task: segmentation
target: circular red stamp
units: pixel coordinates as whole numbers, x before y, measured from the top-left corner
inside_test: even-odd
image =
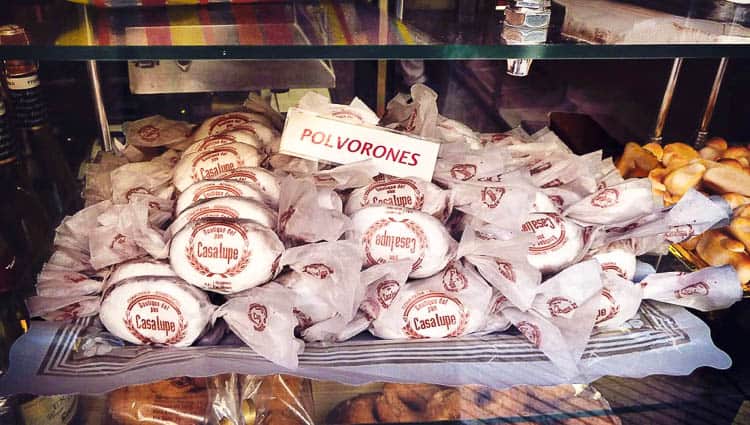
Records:
[[[452,177],[457,180],[465,181],[469,180],[475,176],[477,172],[477,166],[473,164],[456,164],[451,168],[450,173]]]
[[[361,206],[376,205],[388,205],[404,207],[419,210],[424,206],[424,195],[415,182],[409,179],[392,179],[387,181],[374,183],[369,185],[362,197]]]
[[[302,270],[305,273],[316,278],[323,280],[334,274],[334,269],[326,264],[320,263],[315,263],[313,264],[309,264],[304,266]]]
[[[363,234],[362,241],[368,266],[406,259],[413,259],[412,272],[420,268],[428,246],[427,236],[421,226],[409,219],[398,220],[390,217],[381,219],[372,224]]]
[[[529,322],[525,321],[522,321],[516,324],[516,328],[520,331],[535,348],[540,348],[542,341],[542,336],[539,327]]]
[[[223,278],[227,278],[239,274],[248,266],[251,256],[251,252],[247,232],[241,223],[235,223],[217,219],[218,220],[207,219],[207,221],[198,223],[193,229],[187,244],[185,253],[190,264],[198,272],[208,277],[218,276]]]
[[[595,195],[591,200],[591,205],[601,208],[605,208],[610,207],[618,203],[619,197],[619,190],[612,188],[605,188],[598,191]]]
[[[248,308],[248,317],[250,321],[253,325],[254,330],[260,332],[264,331],[267,325],[268,316],[268,312],[267,307],[263,305],[258,303],[251,303]]]
[[[151,143],[158,139],[160,136],[160,130],[156,127],[152,125],[147,125],[140,128],[137,132],[139,137],[145,141]]]
[[[172,345],[181,341],[185,338],[187,329],[187,322],[179,307],[179,303],[173,298],[166,294],[149,292],[135,295],[129,301],[125,311],[124,324],[132,335],[145,344],[154,343]]]
[[[467,324],[469,315],[461,301],[454,297],[439,292],[427,291],[414,295],[404,306],[403,319],[405,324],[403,330],[411,339],[455,337],[462,335]]]

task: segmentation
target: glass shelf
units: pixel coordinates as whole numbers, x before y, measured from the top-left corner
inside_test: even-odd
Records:
[[[549,59],[598,58],[750,57],[750,29],[738,24],[683,17],[622,3],[602,0],[557,0],[553,9],[553,22],[548,43],[543,45],[507,46],[500,43],[502,13],[498,11],[477,11],[468,18],[453,11],[429,11],[407,10],[402,22],[371,4],[357,1],[287,2],[237,5],[218,4],[161,8],[97,8],[55,0],[30,6],[12,3],[8,13],[0,17],[0,23],[15,23],[25,27],[32,41],[31,46],[0,46],[0,58],[58,60],[217,59],[404,59],[545,58]],[[613,3],[609,7],[616,19],[594,12],[604,3]],[[606,31],[599,31],[613,22],[618,23]],[[594,41],[600,44],[591,44],[581,41]]]

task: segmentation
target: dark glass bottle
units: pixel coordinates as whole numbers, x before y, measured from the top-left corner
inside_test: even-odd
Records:
[[[27,185],[28,178],[24,177],[23,169],[20,165],[17,156],[18,149],[8,125],[4,103],[0,99],[0,197],[4,206],[0,209],[0,232],[16,256],[16,267],[17,292],[23,297],[34,294],[34,277],[51,253],[52,229],[43,205]]]
[[[39,194],[53,223],[57,223],[66,215],[72,214],[82,206],[78,183],[69,167],[59,143],[49,123],[47,109],[40,83],[37,62],[22,60],[4,60],[3,79],[10,105],[21,147],[21,157],[34,191]],[[23,28],[15,25],[0,26],[0,44],[9,45],[21,45],[29,43]]]

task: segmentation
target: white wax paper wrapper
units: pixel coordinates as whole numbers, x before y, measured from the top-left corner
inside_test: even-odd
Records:
[[[555,385],[563,383],[589,383],[605,375],[636,378],[652,375],[688,375],[701,366],[725,369],[731,365],[731,359],[711,343],[709,327],[682,307],[654,302],[644,302],[637,315],[616,330],[596,329],[578,365],[579,375],[567,377],[521,334],[511,332],[460,338],[383,341],[365,334],[341,343],[309,343],[299,358],[299,367],[292,372],[303,377],[359,385],[371,382],[421,382],[445,385],[481,384],[495,389],[519,385]],[[266,360],[247,347],[226,345],[185,349],[130,346],[113,347],[106,355],[86,357],[80,348],[80,341],[101,334],[101,328],[92,325],[91,318],[71,323],[33,322],[29,332],[18,340],[11,350],[9,371],[0,378],[0,394],[19,393],[51,394],[72,393],[94,394],[107,392],[122,386],[151,382],[175,376],[210,376],[226,373],[266,375],[291,371]],[[297,321],[289,316],[288,337]],[[247,318],[247,309],[238,308],[237,316]]]
[[[613,272],[622,278],[633,281],[636,271],[636,256],[631,245],[628,241],[619,241],[592,251],[586,256],[597,260],[600,264],[603,271]]]
[[[359,314],[363,317],[354,319],[359,319],[360,323],[365,323],[361,330],[366,329],[373,320],[380,315],[381,311],[389,308],[398,294],[401,288],[406,282],[411,271],[411,262],[407,261],[400,261],[398,262],[380,264],[373,266],[361,272],[360,279],[361,288],[360,295]],[[361,324],[353,326],[363,326]]]
[[[511,235],[507,238],[498,238],[489,226],[476,229],[469,227],[465,229],[458,250],[458,258],[465,257],[467,261],[475,266],[484,279],[496,288],[516,307],[525,312],[530,308],[542,278],[541,272],[529,263],[527,258],[530,236],[526,234]]]
[[[93,227],[97,226],[97,217],[113,206],[111,201],[106,200],[87,207],[70,216],[64,218],[56,230],[54,245],[60,247],[65,247],[88,253],[90,232]]]
[[[282,115],[277,111],[265,100],[257,93],[251,91],[247,98],[243,104],[244,107],[250,111],[261,114],[269,118],[273,124],[275,128],[279,129],[283,127],[284,119]]]
[[[351,220],[343,214],[340,199],[332,189],[319,187],[309,181],[296,179],[288,175],[281,183],[281,196],[279,200],[279,215],[277,228],[280,236],[289,244],[296,244],[300,242],[337,241],[351,226]]]
[[[345,238],[359,243],[366,267],[378,264],[403,260],[413,261],[411,278],[420,278],[432,276],[440,271],[455,257],[456,243],[448,233],[444,225],[436,218],[420,211],[405,208],[388,206],[374,206],[361,209],[351,216],[353,229]]]
[[[468,146],[461,144],[447,144],[442,146],[436,165],[433,180],[439,184],[447,187],[451,187],[462,182],[474,181],[487,182],[497,182],[501,180],[502,174],[508,171],[507,166],[510,156],[502,147],[489,146],[479,150],[471,150]]]
[[[270,129],[273,125],[270,119],[263,114],[254,112],[245,112],[237,111],[215,116],[207,119],[196,129],[192,136],[192,140],[199,140],[211,135],[221,134],[239,127],[244,127],[258,123]]]
[[[191,124],[184,122],[170,120],[162,116],[157,115],[130,122],[123,122],[122,127],[128,144],[141,147],[156,147],[175,144],[186,140],[192,128]]]
[[[36,289],[37,295],[45,297],[57,297],[89,295],[101,292],[103,283],[101,279],[95,279],[83,274],[71,271],[46,269],[41,271],[37,277]]]
[[[175,277],[140,276],[124,280],[108,286],[101,299],[100,320],[109,332],[126,341],[136,344],[151,344],[184,347],[190,346],[205,331],[215,307],[205,293]]]
[[[502,176],[499,182],[480,182],[459,184],[453,185],[453,200],[455,208],[460,211],[502,228],[511,229],[517,229],[521,227],[528,213],[532,210],[537,190],[528,178],[521,173],[511,173]]]
[[[442,273],[426,279],[409,281],[402,286],[388,308],[382,309],[369,328],[372,334],[385,339],[417,339],[458,337],[482,331],[486,325],[490,310],[490,303],[492,299],[492,289],[472,267],[463,265],[459,260],[449,263]]]
[[[592,247],[608,245],[615,241],[628,240],[633,248],[636,255],[641,255],[669,243],[678,243],[704,232],[722,220],[728,218],[730,214],[721,204],[713,201],[699,192],[691,189],[672,208],[663,208],[652,213],[632,221],[602,228],[594,236]]]
[[[304,350],[304,343],[294,337],[294,330],[297,325],[297,319],[293,312],[296,295],[290,290],[275,283],[270,283],[264,286],[250,289],[244,296],[231,298],[215,312],[214,319],[221,317],[226,321],[230,328],[237,336],[257,353],[270,361],[289,369],[295,369],[298,365],[298,354]]]
[[[609,328],[616,329],[622,327],[625,323],[636,315],[641,304],[643,296],[643,290],[641,286],[621,277],[611,271],[605,271],[602,275],[603,289],[601,290],[599,308],[596,319],[596,326],[602,328]]]
[[[334,104],[326,97],[314,92],[307,92],[298,102],[297,107],[339,120],[355,124],[364,124],[377,125],[380,120],[376,113],[369,108],[366,104],[359,99],[355,97],[349,105]]]
[[[315,172],[311,176],[314,183],[319,186],[331,188],[341,191],[342,190],[357,188],[370,184],[374,176],[378,175],[378,171],[372,159],[338,166],[327,170]]]
[[[532,343],[543,351],[564,373],[572,376],[578,373],[577,364],[588,342],[598,314],[602,284],[599,264],[595,261],[587,261],[569,267],[541,284],[530,311],[523,312],[513,306],[501,310],[505,315]]]
[[[276,280],[297,294],[297,302],[294,307],[300,323],[298,329],[307,340],[328,340],[339,332],[339,328],[328,329],[324,326],[317,326],[313,332],[308,332],[310,327],[336,316],[340,317],[341,321],[327,323],[332,326],[336,323],[343,325],[351,321],[359,305],[358,293],[360,284],[359,279],[362,262],[357,244],[346,241],[338,241],[305,245],[287,250],[282,256],[280,264],[293,270]]]
[[[585,229],[570,220],[555,213],[532,213],[527,216],[526,221],[521,227],[522,232],[531,234],[532,238],[528,250],[528,260],[530,264],[538,269],[543,273],[552,273],[576,262],[584,255],[587,243]]]
[[[143,276],[151,276],[176,277],[177,275],[172,269],[168,262],[157,260],[147,257],[137,259],[128,261],[119,264],[115,266],[107,278],[104,290],[110,285],[129,278]]]
[[[643,288],[644,297],[655,300],[683,306],[703,311],[708,311],[728,308],[742,298],[742,291],[741,284],[733,267],[728,265],[726,266],[705,268],[692,273],[684,274],[679,272],[657,273],[648,276],[639,283]]]
[[[46,320],[55,321],[71,320],[81,317],[87,317],[99,313],[99,296],[74,295],[62,297],[32,296],[26,300],[26,304],[30,317],[41,317]]]
[[[478,134],[466,125],[458,121],[441,116],[438,116],[437,124],[436,126],[437,138],[451,143],[463,143],[474,149],[478,149],[482,147],[482,142]]]
[[[437,93],[428,87],[422,84],[414,84],[410,90],[410,95],[399,93],[387,103],[386,114],[383,118],[382,123],[386,127],[418,135],[423,137],[434,138],[438,137],[437,124],[439,117],[437,105]]]
[[[117,225],[99,226],[91,231],[90,243],[91,259],[91,265],[96,269],[123,262],[127,260],[139,257],[146,255],[146,251],[139,246],[133,238],[120,232],[120,227]]]
[[[52,254],[44,267],[46,268],[52,266],[59,270],[64,270],[80,272],[93,272],[94,270],[91,264],[89,255],[83,252],[66,248],[57,248]]]
[[[613,224],[635,219],[651,213],[660,208],[661,204],[657,202],[651,190],[651,182],[647,179],[631,179],[620,184],[603,188],[577,202],[569,207],[565,211],[566,216],[585,224]]]
[[[430,182],[415,177],[397,178],[383,175],[351,193],[345,205],[345,214],[350,215],[366,206],[385,205],[398,206],[418,210],[434,216],[439,219],[444,220],[450,212],[451,206],[451,197],[450,192],[442,189]]]
[[[195,182],[208,179],[223,179],[235,169],[245,167],[258,167],[265,160],[265,155],[257,149],[244,143],[230,143],[205,151],[183,156],[174,167],[174,186],[182,192]]]
[[[87,163],[85,166],[85,186],[83,195],[85,200],[85,206],[87,207],[105,200],[111,200],[112,196],[112,183],[110,175],[111,171],[128,162],[127,159],[121,156],[117,156],[112,152],[100,152],[97,158],[98,162],[94,163]]]
[[[171,198],[172,193],[171,183],[174,165],[171,161],[164,158],[157,160],[159,158],[146,162],[136,162],[123,165],[114,170],[110,173],[112,185],[112,198],[114,203],[127,203],[133,193],[144,193],[156,195],[167,199]]]

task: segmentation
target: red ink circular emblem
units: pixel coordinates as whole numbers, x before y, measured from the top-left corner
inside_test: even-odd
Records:
[[[533,255],[538,255],[555,249],[566,241],[566,233],[565,226],[561,217],[555,213],[532,213],[533,218],[522,225],[521,231],[534,234],[535,238],[531,243],[527,251]]]
[[[405,304],[403,316],[404,325],[403,330],[410,339],[455,337],[463,334],[468,321],[469,313],[458,299],[440,292],[427,291],[416,294]]]
[[[137,187],[130,189],[126,192],[125,196],[126,200],[130,201],[133,194],[144,194],[151,195],[152,193],[147,189],[143,187]]]
[[[303,267],[302,271],[307,274],[319,279],[325,279],[334,273],[334,269],[325,264],[319,263],[309,264]]]
[[[613,271],[619,276],[627,279],[627,277],[624,271],[615,263],[611,262],[601,263],[601,269],[604,271]]]
[[[300,332],[308,328],[313,324],[312,320],[309,315],[308,315],[295,307],[293,309],[293,313],[297,319],[298,323],[297,327],[297,331]],[[263,326],[265,327],[265,322]]]
[[[369,185],[362,197],[361,206],[363,207],[371,205],[387,205],[404,207],[419,210],[423,207],[424,201],[424,195],[414,181],[407,179],[391,179],[383,182],[377,182]]]
[[[468,281],[467,277],[458,270],[455,264],[455,262],[451,262],[449,266],[444,270],[442,279],[443,287],[448,291],[452,292],[456,292],[460,291],[464,289],[468,286]]]
[[[235,223],[217,219],[207,218],[195,226],[187,242],[185,254],[191,266],[200,273],[208,277],[218,276],[226,278],[239,274],[248,266],[252,252],[250,248],[246,230],[240,223]],[[234,248],[239,255],[235,256],[227,256],[226,253],[233,252]],[[213,245],[209,246],[208,241],[212,241]],[[202,261],[199,257],[203,257]]]
[[[578,307],[576,303],[566,298],[562,297],[552,297],[548,302],[548,308],[549,312],[552,317],[556,317],[568,314],[570,313]]]
[[[110,248],[113,249],[115,248],[115,245],[122,245],[126,243],[128,238],[124,235],[117,233],[114,237],[110,245]]]
[[[527,338],[535,348],[540,348],[542,342],[540,329],[535,325],[527,321],[523,321],[516,324],[516,328]]]
[[[140,128],[137,133],[141,139],[148,142],[152,142],[159,138],[160,134],[160,130],[154,126],[150,125],[147,125]]]
[[[687,224],[671,227],[665,234],[665,238],[669,241],[673,243],[678,243],[686,240],[690,238],[694,235],[694,230],[692,225]]]
[[[477,171],[476,165],[472,164],[456,164],[451,168],[450,173],[452,178],[463,181],[467,181],[476,175]]]
[[[619,191],[616,189],[610,188],[606,188],[599,191],[591,200],[591,205],[601,208],[606,208],[616,204],[619,199]]]
[[[397,220],[389,216],[389,218],[381,219],[372,224],[364,233],[362,241],[368,266],[406,259],[414,259],[412,271],[418,270],[421,266],[428,245],[426,233],[418,224],[408,219]]]
[[[499,204],[505,192],[505,189],[501,187],[484,187],[481,192],[481,199],[484,205],[492,209],[496,208]]]
[[[125,311],[124,323],[129,332],[140,341],[145,344],[154,343],[170,345],[176,344],[185,338],[187,330],[187,324],[183,314],[179,308],[178,302],[169,295],[157,293],[144,293],[131,297]]]
[[[684,298],[694,296],[707,296],[710,291],[710,287],[707,283],[703,282],[698,282],[693,284],[692,284],[675,291],[676,298]]]
[[[264,331],[267,325],[268,313],[267,309],[263,304],[254,303],[249,305],[248,310],[248,317],[256,331],[260,332]]]
[[[388,308],[399,292],[400,290],[400,286],[397,281],[393,280],[385,280],[377,284],[376,288],[377,298],[378,303],[384,308]]]
[[[597,325],[603,322],[611,319],[615,317],[620,311],[620,307],[608,289],[603,288],[601,294],[604,299],[603,303],[604,307],[600,308],[597,313],[596,322]]]
[[[286,228],[288,223],[290,219],[293,215],[295,211],[296,210],[292,207],[288,209],[279,216],[279,221],[278,219],[279,224],[278,229],[279,227],[279,233],[284,234],[286,233]]]
[[[490,310],[492,314],[499,314],[505,307],[505,303],[509,301],[507,297],[503,295],[500,295],[496,297]]]
[[[516,278],[514,270],[511,263],[498,259],[495,260],[495,261],[499,271],[501,275],[514,284],[516,282]]]

